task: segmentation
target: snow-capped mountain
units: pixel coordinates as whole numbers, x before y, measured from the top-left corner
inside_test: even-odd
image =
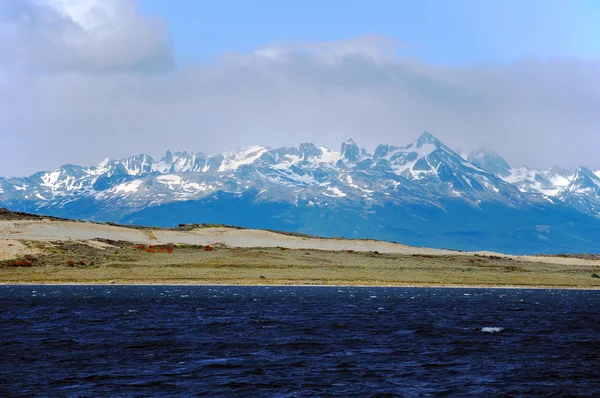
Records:
[[[583,212],[594,214],[600,214],[600,178],[590,170],[584,167],[579,167],[574,176],[567,186],[559,192],[558,196],[562,201],[575,208]]]
[[[556,166],[546,170],[532,169],[525,166],[515,168],[509,165],[498,153],[493,150],[487,148],[470,152],[467,158],[469,162],[493,173],[500,178],[509,183],[519,188],[522,192],[539,193],[548,196],[557,196],[560,191],[566,187],[574,176],[574,174],[563,168]]]
[[[25,178],[0,178],[0,206],[12,209],[90,220],[161,225],[165,226],[194,222],[215,222],[311,233],[320,235],[376,238],[430,246],[463,249],[492,249],[519,252],[577,251],[584,245],[589,252],[590,236],[581,239],[573,225],[600,230],[599,212],[598,191],[592,189],[600,179],[587,169],[580,169],[573,178],[559,167],[544,171],[522,168],[514,169],[493,150],[472,152],[466,160],[426,131],[418,139],[406,146],[379,145],[372,155],[351,140],[343,142],[339,152],[309,143],[302,144],[297,148],[271,148],[255,146],[211,156],[205,153],[169,152],[158,161],[143,154],[119,160],[106,159],[95,167],[66,165],[49,172],[40,172]]]
[[[469,162],[502,178],[505,178],[511,175],[512,168],[495,150],[487,148],[482,148],[479,150],[470,152],[466,158]]]

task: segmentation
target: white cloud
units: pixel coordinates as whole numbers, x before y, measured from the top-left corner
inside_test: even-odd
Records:
[[[0,4],[0,51],[6,55],[0,62],[0,67],[13,71],[25,70],[31,73],[68,70],[72,71],[101,72],[137,70],[160,70],[170,67],[172,63],[171,46],[167,25],[161,18],[143,16],[137,12],[137,4],[126,0],[23,0]]]
[[[401,45],[376,35],[325,43],[273,44],[248,54],[227,53],[208,64],[189,65],[162,71],[161,67],[172,64],[170,41],[166,25],[159,17],[142,16],[133,3],[120,0],[87,2],[83,9],[71,0],[55,3],[23,2],[21,7],[0,6],[0,51],[10,50],[13,57],[0,59],[0,110],[0,128],[4,141],[0,148],[0,175],[29,173],[67,163],[92,164],[108,157],[122,157],[142,152],[157,156],[167,148],[213,153],[256,144],[279,146],[311,141],[338,149],[340,142],[352,136],[359,144],[372,150],[378,143],[407,144],[426,128],[451,146],[466,149],[487,144],[495,148],[515,165],[549,166],[556,162],[571,168],[580,164],[600,169],[597,152],[600,147],[600,111],[600,61],[591,60],[526,61],[499,68],[432,66],[397,55]],[[27,65],[25,74],[16,66]],[[160,73],[139,73],[151,69]]]
[[[345,57],[352,56],[366,57],[373,61],[380,63],[393,60],[397,56],[397,52],[403,47],[401,43],[381,35],[365,35],[349,39],[323,42],[309,43],[274,43],[268,46],[254,51],[253,54],[259,56],[266,57],[272,60],[286,61],[298,54],[313,55],[314,59],[325,63],[334,64]]]

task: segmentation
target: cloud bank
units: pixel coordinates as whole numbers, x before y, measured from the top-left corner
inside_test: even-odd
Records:
[[[106,156],[117,158],[144,152],[158,157],[167,149],[215,153],[249,145],[288,146],[310,141],[337,149],[342,141],[350,137],[371,151],[379,143],[406,145],[426,129],[454,148],[470,149],[482,146],[493,147],[515,166],[549,167],[555,162],[571,168],[581,165],[600,169],[600,111],[600,59],[527,60],[506,66],[432,66],[402,55],[403,44],[374,34],[340,41],[317,43],[274,43],[247,54],[225,53],[208,63],[176,65],[167,24],[160,16],[141,15],[134,2],[123,0],[97,0],[89,2],[45,0],[0,3],[0,121],[0,175],[23,175],[56,167],[63,163],[96,164]]]

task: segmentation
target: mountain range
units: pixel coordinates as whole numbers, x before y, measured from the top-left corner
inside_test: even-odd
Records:
[[[572,172],[557,166],[547,170],[511,167],[496,151],[484,149],[460,155],[428,132],[407,146],[379,145],[372,154],[349,140],[342,144],[339,152],[309,143],[294,147],[273,149],[262,146],[254,146],[212,156],[204,153],[168,152],[159,161],[142,154],[119,160],[107,159],[95,166],[64,165],[53,171],[38,172],[28,177],[0,177],[0,205],[9,209],[68,218],[141,225],[172,226],[184,223],[216,223],[321,235],[380,239],[421,246],[462,250],[491,250],[515,254],[573,252],[600,253],[600,173],[581,167]]]

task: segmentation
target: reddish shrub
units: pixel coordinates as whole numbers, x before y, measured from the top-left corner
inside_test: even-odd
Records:
[[[73,266],[74,264],[75,263],[71,260],[68,260],[67,263],[68,266]]]
[[[78,262],[79,265],[84,266],[87,264],[82,260]]]
[[[171,246],[159,245],[151,245],[147,246],[143,245],[137,245],[133,247],[136,249],[142,250],[149,253],[157,253],[155,252],[164,253],[172,253],[173,251],[173,247]]]
[[[349,250],[346,252],[350,253],[354,253],[354,250]]]
[[[280,247],[281,252],[282,251],[286,250],[286,248],[282,247]]]
[[[469,259],[469,261],[468,259],[469,263],[473,263],[476,261],[473,259]]]
[[[162,253],[172,253],[173,251],[173,247],[171,246],[157,246],[157,249]]]
[[[19,260],[17,261],[13,261],[9,262],[9,265],[12,266],[16,267],[23,266],[31,266],[32,264],[32,262],[28,260]]]
[[[209,245],[208,245],[204,247],[204,251],[213,251],[213,248]]]

